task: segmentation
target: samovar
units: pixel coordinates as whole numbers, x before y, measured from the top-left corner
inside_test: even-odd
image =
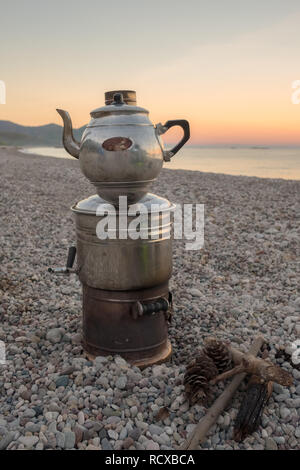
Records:
[[[82,172],[96,188],[97,194],[80,201],[71,208],[75,217],[77,242],[75,247],[70,247],[66,267],[49,269],[53,272],[74,272],[72,265],[77,254],[77,273],[83,287],[83,347],[92,356],[119,354],[133,364],[145,366],[166,360],[171,355],[171,345],[168,339],[168,324],[172,310],[172,297],[168,285],[172,272],[172,213],[174,206],[168,200],[148,192],[149,186],[158,176],[164,161],[169,161],[187,141],[190,135],[188,122],[184,120],[174,120],[154,126],[149,119],[147,110],[136,105],[136,93],[127,89],[105,92],[105,105],[91,112],[91,120],[84,132],[80,143],[74,139],[71,118],[65,110],[57,109],[64,121],[63,144],[68,153],[79,160]],[[181,126],[184,133],[182,140],[171,150],[165,150],[161,137],[171,126]],[[142,213],[144,223],[137,228],[136,216]],[[107,221],[111,217],[113,229]],[[106,225],[106,231],[99,230]]]

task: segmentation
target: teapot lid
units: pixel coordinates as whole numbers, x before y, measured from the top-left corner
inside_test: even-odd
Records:
[[[136,92],[132,90],[112,90],[114,91],[109,91],[105,92],[105,104],[108,105],[112,104],[114,100],[114,95],[120,93],[118,94],[122,94],[123,98],[123,100],[126,104],[136,106],[137,103],[136,98]]]
[[[97,118],[109,115],[114,113],[121,114],[119,113],[133,114],[140,113],[149,114],[148,110],[144,108],[136,106],[136,92],[132,90],[115,90],[111,91],[105,92],[105,101],[106,105],[98,108],[94,110],[90,113],[93,118]]]

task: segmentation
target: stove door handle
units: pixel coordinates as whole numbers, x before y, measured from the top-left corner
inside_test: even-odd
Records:
[[[131,312],[134,319],[136,319],[146,314],[150,315],[154,315],[155,313],[162,312],[167,312],[169,308],[169,301],[164,298],[160,298],[155,300],[145,302],[141,301],[136,301],[132,308],[132,312]]]

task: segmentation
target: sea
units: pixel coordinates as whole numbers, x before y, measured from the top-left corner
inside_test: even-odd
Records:
[[[193,170],[204,172],[221,173],[223,174],[253,176],[267,178],[300,180],[300,147],[225,147],[227,148],[216,147],[184,146],[173,158],[171,162],[164,163],[164,167],[170,169]],[[41,155],[46,157],[67,158],[74,159],[63,148],[57,147],[29,147],[21,149],[23,152]]]

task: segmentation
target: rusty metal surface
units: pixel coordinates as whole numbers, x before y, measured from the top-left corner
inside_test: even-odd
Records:
[[[110,355],[119,354],[131,362],[152,363],[154,356],[157,362],[164,357],[169,357],[170,349],[167,336],[167,322],[165,312],[161,311],[136,318],[132,315],[132,308],[137,301],[151,301],[163,297],[168,299],[169,294],[168,283],[153,288],[134,291],[107,291],[93,288],[83,285],[83,341],[85,350],[92,355]]]

